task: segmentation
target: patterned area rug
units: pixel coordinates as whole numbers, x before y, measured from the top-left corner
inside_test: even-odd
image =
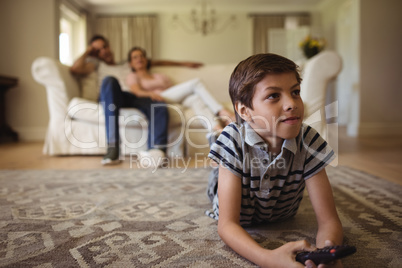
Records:
[[[254,265],[236,254],[222,242],[217,234],[217,222],[204,215],[204,210],[211,208],[206,192],[209,169],[190,169],[185,171],[177,169],[160,169],[153,173],[147,170],[119,170],[62,171],[37,170],[31,171],[0,171],[0,266],[5,267],[231,267],[254,267]],[[332,183],[337,206],[343,224],[346,237],[345,242],[357,246],[358,253],[344,260],[344,267],[402,267],[401,250],[402,203],[401,197],[402,187],[361,172],[342,167],[329,167],[327,171]],[[307,194],[297,216],[285,222],[249,228],[249,233],[265,248],[274,248],[288,241],[307,239],[313,244],[317,225]]]

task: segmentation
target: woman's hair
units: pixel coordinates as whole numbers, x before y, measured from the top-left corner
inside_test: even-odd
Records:
[[[130,49],[128,55],[128,59],[127,57],[129,64],[131,61],[131,56],[132,52],[137,51],[139,51],[144,55],[142,56],[146,57],[146,50],[140,47],[136,46]],[[147,70],[149,70],[151,67],[151,62],[148,58],[147,66]],[[137,71],[133,68],[131,68],[133,72]]]
[[[229,92],[233,106],[235,107],[236,103],[239,102],[252,109],[253,109],[252,102],[255,91],[255,86],[269,74],[294,73],[296,77],[297,82],[301,84],[301,79],[298,66],[292,61],[280,55],[269,53],[264,54],[257,54],[249,57],[238,64],[235,68],[230,78],[229,85]],[[244,122],[243,121],[236,111],[236,119],[238,123]]]

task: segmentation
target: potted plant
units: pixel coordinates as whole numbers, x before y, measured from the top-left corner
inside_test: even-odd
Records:
[[[304,54],[308,59],[314,56],[324,49],[326,44],[325,39],[322,38],[320,39],[313,37],[310,35],[309,35],[302,41],[301,41],[299,45],[301,49],[302,49]]]

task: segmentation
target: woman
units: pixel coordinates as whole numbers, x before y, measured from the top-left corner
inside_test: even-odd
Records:
[[[138,97],[148,97],[155,101],[173,103],[181,103],[190,95],[196,94],[202,102],[193,102],[192,107],[197,116],[207,120],[202,120],[207,129],[211,124],[213,131],[219,131],[227,124],[234,120],[234,114],[227,110],[219,103],[212,96],[199,79],[193,79],[183,83],[173,86],[171,80],[163,74],[157,73],[151,73],[149,70],[150,66],[146,55],[146,51],[139,47],[134,47],[129,51],[128,60],[133,71],[127,77],[126,83],[129,87],[132,93]]]

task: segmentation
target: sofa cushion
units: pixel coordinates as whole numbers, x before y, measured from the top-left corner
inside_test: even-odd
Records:
[[[105,124],[105,119],[104,114],[103,107],[96,102],[76,97],[71,100],[68,107],[68,114],[69,118],[90,123],[97,124]],[[119,122],[120,126],[135,127],[139,128],[139,127],[143,128],[147,126],[146,116],[140,110],[133,108],[122,108],[120,111],[120,115]],[[185,114],[188,109],[178,104],[168,104],[169,118],[169,127],[174,127],[180,125],[185,126]]]

